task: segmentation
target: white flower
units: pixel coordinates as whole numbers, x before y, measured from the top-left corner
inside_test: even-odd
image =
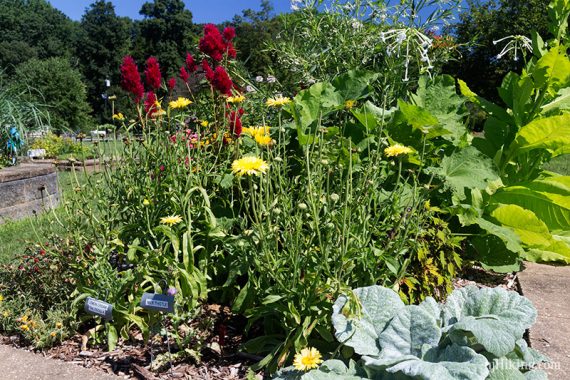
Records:
[[[264,80],[263,76],[256,76],[255,81],[259,83],[264,81]]]
[[[270,83],[274,83],[276,82],[276,78],[274,76],[270,75],[267,78],[267,82]]]
[[[500,59],[505,55],[514,50],[514,60],[518,62],[518,52],[519,50],[523,52],[523,55],[525,50],[531,53],[533,52],[532,41],[528,37],[521,35],[512,35],[505,37],[498,40],[494,40],[493,43],[495,45],[506,40],[508,41],[501,51],[495,58]]]
[[[246,92],[251,93],[256,92],[255,88],[253,86],[249,85],[247,85],[246,88]]]
[[[361,22],[357,20],[353,20],[351,24],[352,28],[355,29],[359,29],[363,26]]]

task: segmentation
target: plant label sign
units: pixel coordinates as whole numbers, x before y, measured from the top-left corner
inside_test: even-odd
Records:
[[[162,294],[148,293],[144,293],[142,297],[140,306],[145,309],[150,310],[157,311],[161,311],[169,313],[174,313],[174,296]]]
[[[112,320],[112,312],[113,306],[106,302],[89,297],[87,297],[84,308],[85,311],[90,314],[99,316],[106,320]]]

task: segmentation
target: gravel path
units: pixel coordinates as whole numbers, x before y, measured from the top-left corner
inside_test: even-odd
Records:
[[[547,355],[551,359],[551,363],[547,364],[542,368],[549,374],[549,380],[570,380],[570,266],[560,267],[529,263],[525,263],[526,269],[518,275],[523,294],[533,302],[538,311],[538,318],[536,324],[530,329],[530,339],[532,347]]]
[[[0,365],[2,368],[0,374],[0,379],[13,380],[116,380],[120,379],[119,377],[105,374],[101,372],[81,367],[77,365],[43,357],[43,356],[4,345],[0,345]]]

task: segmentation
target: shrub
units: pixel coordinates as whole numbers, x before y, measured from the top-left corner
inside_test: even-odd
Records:
[[[46,158],[57,158],[63,155],[69,155],[84,156],[89,154],[91,150],[87,145],[75,142],[70,138],[58,136],[52,133],[49,133],[44,137],[36,139],[31,145],[31,149],[46,149]]]

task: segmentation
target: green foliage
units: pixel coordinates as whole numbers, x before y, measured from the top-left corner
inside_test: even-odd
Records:
[[[86,91],[79,72],[71,66],[68,60],[63,58],[51,58],[46,60],[32,59],[18,67],[13,81],[24,89],[28,90],[25,98],[42,105],[44,110],[49,111],[52,130],[57,133],[70,130],[75,131],[88,128],[90,108],[86,100]]]
[[[115,13],[115,9],[112,3],[102,0],[92,3],[83,16],[79,28],[76,54],[79,59],[79,68],[84,77],[87,90],[88,99],[96,115],[103,115],[106,111],[105,120],[110,120],[110,104],[108,109],[104,108],[106,104],[101,95],[106,93],[110,95],[118,90],[120,81],[119,67],[123,56],[127,55],[131,44],[131,25],[129,19],[118,17]],[[113,87],[111,89],[107,88],[105,83],[106,79],[110,80]]]
[[[153,2],[147,2],[143,4],[139,13],[145,18],[136,24],[137,37],[134,42],[134,56],[142,60],[151,55],[157,57],[161,64],[161,71],[170,76],[177,76],[179,69],[183,65],[187,50],[197,38],[197,32],[192,21],[192,13],[186,9],[183,0],[158,0]]]
[[[377,286],[356,289],[347,295],[341,295],[334,304],[332,317],[336,339],[363,357],[358,362],[350,361],[348,368],[343,361],[333,359],[325,361],[319,368],[303,374],[288,367],[276,375],[274,379],[319,379],[330,378],[331,374],[338,379],[372,379],[394,377],[405,379],[451,379],[463,378],[476,379],[513,378],[531,376],[546,378],[542,371],[532,371],[533,367],[548,359],[526,345],[522,335],[536,320],[536,310],[529,300],[515,293],[498,288],[492,289],[465,288],[454,291],[444,304],[438,304],[430,297],[419,305],[404,305],[393,290]]]
[[[58,136],[52,133],[49,133],[44,137],[36,139],[31,145],[32,149],[46,149],[46,158],[58,158],[59,156],[67,154],[79,156],[87,156],[91,150],[88,146],[74,141],[70,138]]]
[[[0,33],[3,37],[0,43],[0,67],[12,73],[17,66],[33,58],[44,59],[55,57],[72,57],[74,44],[77,29],[75,23],[61,12],[50,5],[46,0],[9,0],[0,2]]]

